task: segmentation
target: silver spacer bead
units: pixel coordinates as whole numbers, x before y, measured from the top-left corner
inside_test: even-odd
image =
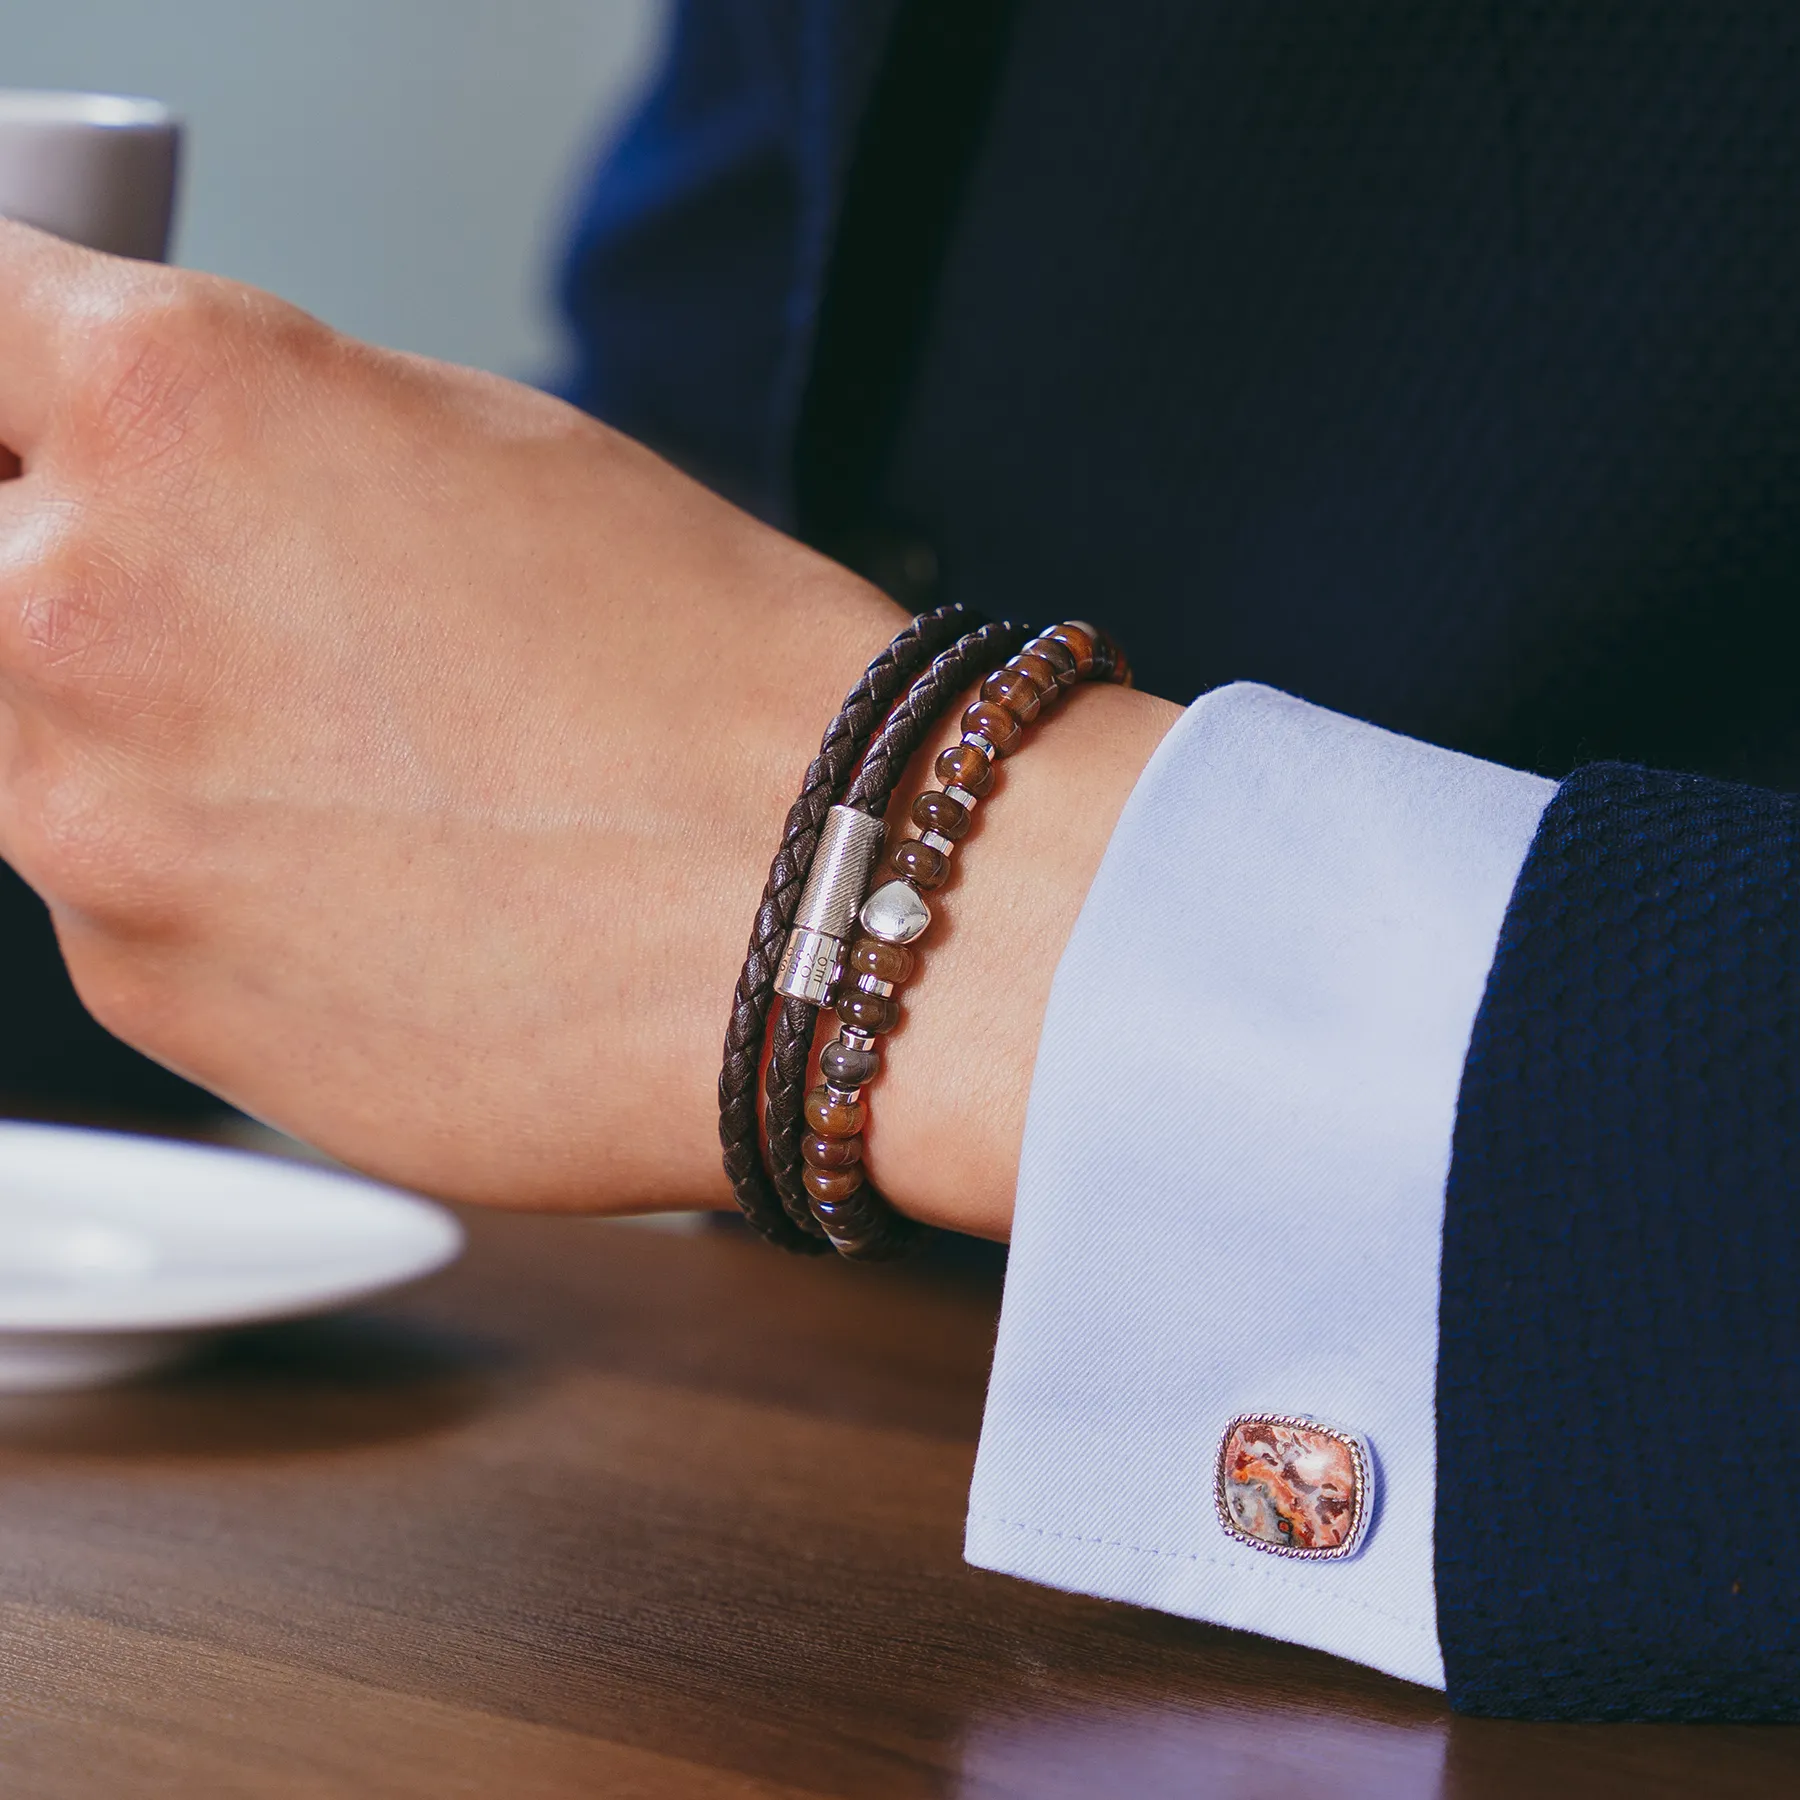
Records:
[[[848,1104],[854,1104],[860,1096],[860,1088],[845,1089],[839,1088],[827,1083],[824,1088],[829,1097],[836,1101]]]
[[[846,1026],[840,1026],[839,1038],[848,1048],[861,1051],[875,1050],[878,1046],[879,1040],[878,1035],[858,1031]]]
[[[962,743],[976,749],[991,763],[994,759],[996,754],[993,746],[985,736],[978,732],[967,732],[962,735]]]
[[[955,846],[953,841],[935,830],[926,830],[921,833],[919,841],[943,855],[948,856],[953,852]]]
[[[972,812],[977,804],[977,796],[960,786],[948,785],[942,790],[945,796]]]
[[[883,997],[891,997],[894,991],[894,983],[869,974],[862,974],[857,977],[856,988],[862,992]]]

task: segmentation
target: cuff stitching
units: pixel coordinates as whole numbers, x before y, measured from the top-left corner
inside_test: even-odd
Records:
[[[1228,1568],[1233,1572],[1256,1576],[1268,1583],[1299,1589],[1334,1604],[1363,1611],[1424,1635],[1430,1628],[1413,1618],[1348,1595],[1337,1594],[1310,1581],[1299,1580],[1284,1571],[1225,1560],[1209,1553],[1142,1545],[1127,1541],[1064,1531],[991,1512],[971,1511],[970,1520],[993,1523],[1043,1538],[1120,1550],[1136,1555]]]

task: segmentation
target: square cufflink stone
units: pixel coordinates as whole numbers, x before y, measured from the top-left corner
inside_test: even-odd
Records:
[[[1285,1556],[1318,1559],[1347,1557],[1359,1547],[1373,1507],[1373,1468],[1366,1444],[1356,1435],[1302,1415],[1248,1414],[1231,1419],[1222,1436],[1214,1488],[1219,1521],[1228,1536],[1254,1549]]]

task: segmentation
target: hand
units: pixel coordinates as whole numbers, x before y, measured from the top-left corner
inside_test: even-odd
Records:
[[[214,279],[105,258],[0,224],[0,432],[23,472],[0,487],[0,850],[46,899],[82,998],[111,1030],[241,1106],[378,1175],[457,1199],[613,1210],[722,1201],[712,1098],[729,994],[778,825],[826,718],[903,615],[864,583],[728,506],[642,449],[547,397],[496,379],[355,344],[269,297]],[[1123,794],[1159,734],[1139,704],[1124,748],[1099,753],[1114,792],[1077,779],[1097,829],[1069,828],[1070,793],[1016,807],[1022,841],[1034,812],[1070,837],[1022,993],[1012,926],[986,924],[1001,1013],[951,1048],[954,1068],[1028,1064],[1051,968]],[[943,1217],[921,1155],[936,1069],[898,1042],[879,1176]],[[1008,1197],[1024,1088],[974,1132]],[[984,981],[972,959],[930,1033],[955,1030]],[[952,981],[964,933],[954,932],[918,1004]],[[1064,762],[1083,748],[1077,717],[1058,723]]]

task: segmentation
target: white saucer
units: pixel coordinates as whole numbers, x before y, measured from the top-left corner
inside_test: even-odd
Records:
[[[455,1258],[463,1243],[461,1226],[439,1206],[348,1174],[236,1151],[65,1127],[0,1122],[0,1391],[20,1392],[99,1385],[140,1375],[186,1356],[208,1332],[332,1309],[426,1274]]]

